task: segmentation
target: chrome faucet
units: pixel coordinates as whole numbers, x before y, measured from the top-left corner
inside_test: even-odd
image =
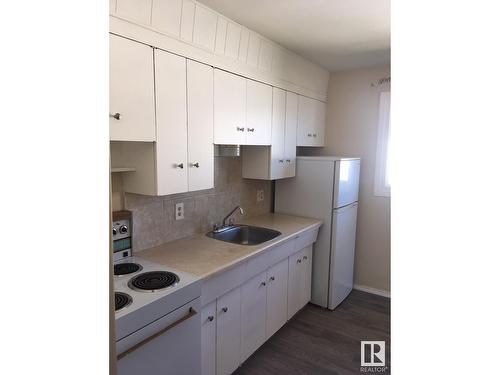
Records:
[[[227,223],[226,225],[226,221],[239,209],[240,214],[243,215],[244,215],[244,211],[242,207],[241,206],[237,206],[225,217],[224,218],[222,222],[222,228],[229,226],[228,225]]]

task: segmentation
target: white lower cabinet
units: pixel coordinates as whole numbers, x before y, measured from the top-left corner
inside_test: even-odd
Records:
[[[312,245],[310,245],[288,258],[288,263],[289,267],[288,280],[288,286],[289,290],[288,297],[288,320],[310,301],[311,293],[312,251]]]
[[[266,272],[263,272],[242,285],[241,292],[241,362],[245,361],[251,354],[265,342],[266,338],[266,301],[267,297],[266,280]]]
[[[285,259],[272,267],[267,272],[267,294],[266,317],[266,340],[270,338],[275,333],[287,322],[287,297],[288,275],[288,259]]]
[[[217,375],[227,375],[232,373],[239,366],[240,362],[241,332],[241,290],[239,286],[223,296],[217,299],[216,305],[217,309],[216,315],[217,323],[217,350],[216,354],[217,360]]]
[[[217,343],[216,338],[217,338],[216,323],[216,302],[214,301],[202,308],[201,317],[201,331],[202,348],[201,371],[201,375],[216,375],[216,347]]]
[[[237,369],[240,364],[246,360],[268,339],[274,334],[298,311],[309,302],[311,295],[312,245],[317,236],[317,230],[299,234],[293,241],[276,247],[273,254],[263,254],[239,266],[238,275],[247,275],[235,279],[234,268],[206,282],[206,296],[214,300],[203,307],[201,315],[202,375],[228,375]],[[266,269],[265,264],[275,264]],[[235,288],[227,292],[233,285]]]

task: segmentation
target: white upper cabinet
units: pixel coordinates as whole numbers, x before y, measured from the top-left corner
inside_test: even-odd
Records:
[[[277,88],[272,88],[271,147],[244,147],[242,150],[242,174],[244,178],[272,180],[291,177],[295,176],[296,142],[297,114],[297,95]]]
[[[213,68],[209,66],[188,59],[187,64],[187,87],[188,143],[188,190],[192,191],[206,189],[214,188],[214,158],[213,135],[213,97],[214,93],[213,76]]]
[[[294,177],[295,175],[296,156],[297,136],[298,112],[298,95],[291,92],[286,92],[286,115],[284,148],[285,170],[283,173],[283,177]]]
[[[113,142],[111,146],[111,161],[113,167],[130,167],[136,170],[122,175],[123,191],[147,195],[167,195],[191,191],[213,188],[214,184],[213,127],[213,68],[155,48],[156,116],[156,142]]]
[[[245,130],[246,124],[246,79],[242,77],[216,69],[214,71],[214,144],[229,144],[238,145],[245,144],[246,140],[246,134]]]
[[[215,69],[214,74],[214,144],[248,145],[271,145],[272,96],[272,87],[267,85],[238,76],[230,73]]]
[[[247,79],[247,89],[246,96],[247,100],[246,107],[246,145],[271,145],[271,127],[273,94],[271,86]]]
[[[154,101],[153,48],[115,35],[110,35],[110,92],[109,113],[110,139],[118,141],[156,141]]]
[[[155,50],[156,105],[157,125],[157,140],[156,153],[158,195],[168,195],[188,191],[188,160],[186,87],[186,59],[160,50]]]
[[[298,118],[297,139],[297,146],[324,146],[324,137],[325,125],[326,107],[325,103],[317,100],[302,96],[299,96]]]

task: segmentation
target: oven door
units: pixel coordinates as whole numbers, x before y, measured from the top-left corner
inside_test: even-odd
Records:
[[[201,371],[201,335],[200,298],[198,298],[179,308],[139,330],[125,337],[117,342],[118,367],[118,375],[156,374],[161,375],[199,375]]]

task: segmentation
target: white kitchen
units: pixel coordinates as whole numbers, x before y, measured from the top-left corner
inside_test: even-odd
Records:
[[[494,201],[500,185],[491,174],[498,137],[487,133],[496,101],[475,86],[495,79],[485,68],[498,66],[494,58],[481,60],[484,68],[475,70],[481,81],[457,77],[471,60],[461,52],[467,37],[457,21],[446,16],[446,29],[437,21],[441,6],[408,5],[382,0],[253,0],[109,0],[101,4],[38,3],[11,6],[24,15],[24,27],[0,26],[18,42],[6,41],[3,76],[5,135],[1,151],[4,160],[3,199],[4,294],[2,351],[6,373],[146,375],[254,375],[396,373],[483,373],[495,351],[497,298],[494,290],[497,260],[490,260],[498,222]],[[439,33],[448,29],[465,36],[456,45]],[[496,13],[477,9],[480,21]],[[482,37],[492,34],[479,22]],[[453,5],[466,15],[472,9]],[[461,352],[459,364],[451,360]]]

